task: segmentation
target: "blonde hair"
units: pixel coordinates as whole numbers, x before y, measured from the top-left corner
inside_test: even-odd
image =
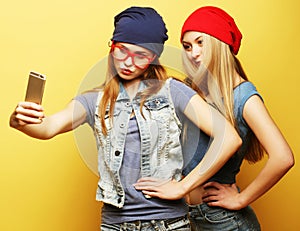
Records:
[[[121,80],[117,73],[116,68],[115,70],[113,59],[111,53],[108,58],[108,67],[105,81],[101,88],[103,91],[103,95],[101,100],[99,104],[99,113],[101,124],[102,130],[104,135],[107,135],[107,129],[105,123],[105,116],[107,107],[109,107],[108,115],[112,124],[113,113],[116,100],[119,93],[119,84]],[[161,88],[164,82],[168,77],[166,71],[159,61],[157,57],[156,57],[153,62],[149,65],[143,74],[142,80],[148,80],[144,82],[148,87],[138,94],[141,98],[140,107],[141,114],[142,112],[142,108],[146,99],[150,96],[158,92]]]
[[[220,111],[229,122],[239,131],[234,114],[234,97],[233,93],[234,85],[234,77],[237,72],[243,79],[248,80],[248,79],[239,61],[231,51],[229,46],[223,42],[207,34],[203,33],[203,40],[202,59],[200,67],[197,67],[191,63],[186,54],[183,50],[183,64],[188,76],[185,81],[189,85],[194,89],[211,104]],[[251,139],[249,146],[247,147],[245,159],[252,163],[259,161],[263,156],[263,149],[252,130],[246,139]]]

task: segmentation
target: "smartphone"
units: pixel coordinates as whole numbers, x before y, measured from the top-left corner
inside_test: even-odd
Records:
[[[43,103],[42,102],[46,78],[46,76],[42,74],[35,72],[31,71],[29,75],[26,93],[25,100],[26,101],[33,102],[39,104]]]

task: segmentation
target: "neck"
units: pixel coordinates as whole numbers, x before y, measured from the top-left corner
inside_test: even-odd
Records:
[[[133,80],[127,81],[123,81],[123,85],[127,93],[131,100],[134,98],[138,91],[140,82],[141,82],[140,78],[138,78]]]
[[[236,72],[235,73],[233,80],[233,88],[234,88],[246,80],[244,79]]]

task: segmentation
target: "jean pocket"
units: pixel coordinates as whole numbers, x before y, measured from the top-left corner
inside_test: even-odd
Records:
[[[220,208],[214,208],[204,214],[205,219],[210,222],[213,223],[221,223],[228,222],[235,219],[235,215],[234,212]]]

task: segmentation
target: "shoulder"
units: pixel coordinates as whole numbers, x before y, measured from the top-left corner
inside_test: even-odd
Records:
[[[185,93],[189,95],[192,94],[192,95],[196,93],[193,89],[188,86],[181,80],[173,78],[170,78],[170,89],[174,91],[181,92]]]
[[[247,91],[257,91],[256,87],[255,86],[252,82],[248,81],[243,81],[245,82],[242,82],[234,88],[234,93],[236,94],[237,92],[241,92],[245,93]]]
[[[248,105],[248,102],[253,101],[260,101],[259,103],[263,104],[263,99],[262,97],[257,90],[254,84],[248,81],[246,81],[241,83],[236,87],[234,89],[234,111],[236,119],[246,125],[247,124],[245,120],[244,121],[245,110],[249,111],[249,107],[246,108],[246,105]]]
[[[92,101],[96,101],[97,98],[99,94],[99,91],[88,91],[90,92],[85,92],[76,96],[74,99],[80,101],[80,102],[83,101],[89,102]]]
[[[239,84],[239,85],[234,88],[234,103],[241,106],[242,105],[244,105],[248,100],[250,98],[255,95],[257,95],[263,102],[263,99],[259,92],[257,90],[253,83],[248,81],[246,81]]]
[[[185,83],[181,80],[173,77],[170,77],[170,79],[169,77],[167,81],[171,82],[170,83],[170,84],[175,85],[177,84],[180,85]]]
[[[170,91],[171,97],[175,107],[179,111],[183,112],[185,109],[187,105],[193,96],[197,94],[195,91],[186,85],[181,80],[177,80],[177,79],[172,78],[168,81],[170,81]]]
[[[94,91],[91,91],[85,92],[75,97],[74,99],[80,103],[84,107],[86,114],[86,122],[92,127],[93,127],[94,121],[94,116],[96,109],[97,103],[97,99],[100,91],[92,90]]]
[[[75,100],[81,103],[84,107],[88,113],[93,113],[95,110],[99,96],[100,91],[87,91],[89,92],[85,92],[75,97],[74,100]]]

